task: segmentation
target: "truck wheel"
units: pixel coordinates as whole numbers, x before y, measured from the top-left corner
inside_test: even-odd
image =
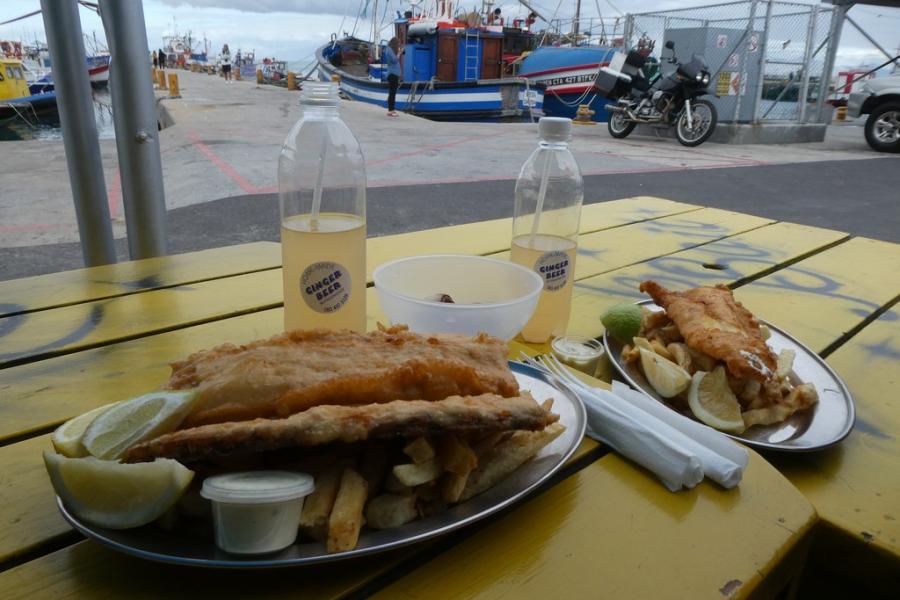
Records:
[[[900,153],[900,102],[888,102],[878,106],[871,112],[865,125],[865,136],[868,143],[875,151],[885,152]]]

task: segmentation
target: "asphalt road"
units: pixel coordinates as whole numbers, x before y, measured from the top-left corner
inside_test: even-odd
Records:
[[[590,176],[585,178],[585,203],[593,203],[640,195],[652,195],[685,202],[743,212],[774,219],[845,231],[851,234],[900,243],[900,164],[895,157],[886,156],[864,160],[797,163],[793,164]],[[510,216],[513,208],[514,179],[486,181],[370,188],[368,195],[368,225],[370,237]],[[261,240],[279,240],[278,202],[276,194],[256,194],[230,197],[168,211],[169,251],[176,253]],[[0,249],[0,280],[4,280],[83,267],[79,244],[64,243]],[[126,240],[117,240],[119,260],[127,260]]]

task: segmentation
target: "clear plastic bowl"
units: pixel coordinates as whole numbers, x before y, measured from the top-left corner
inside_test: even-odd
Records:
[[[541,277],[531,270],[508,261],[468,255],[424,255],[391,261],[376,268],[373,277],[382,309],[393,324],[407,324],[412,331],[423,332],[473,334],[484,332],[505,340],[511,340],[523,328],[534,312],[544,283]],[[448,294],[455,303],[438,302],[432,298],[441,294]]]

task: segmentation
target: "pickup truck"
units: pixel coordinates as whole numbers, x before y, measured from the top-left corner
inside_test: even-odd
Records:
[[[873,79],[865,83],[860,92],[850,94],[847,101],[847,115],[852,118],[856,118],[864,114],[869,114],[865,127],[865,137],[870,146],[877,151],[899,153],[900,149],[900,74],[886,77]]]

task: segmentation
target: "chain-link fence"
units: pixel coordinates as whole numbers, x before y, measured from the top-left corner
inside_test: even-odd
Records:
[[[824,103],[829,83],[829,41],[836,25],[834,9],[817,5],[759,0],[743,1],[659,12],[627,15],[624,30],[625,48],[653,44],[651,59],[659,60],[664,74],[672,68],[666,60],[673,53],[679,60],[689,60],[692,54],[704,55],[711,72],[711,91],[721,122],[754,123],[776,121],[805,123],[828,122],[831,108]],[[674,51],[665,50],[667,41],[675,42]]]

